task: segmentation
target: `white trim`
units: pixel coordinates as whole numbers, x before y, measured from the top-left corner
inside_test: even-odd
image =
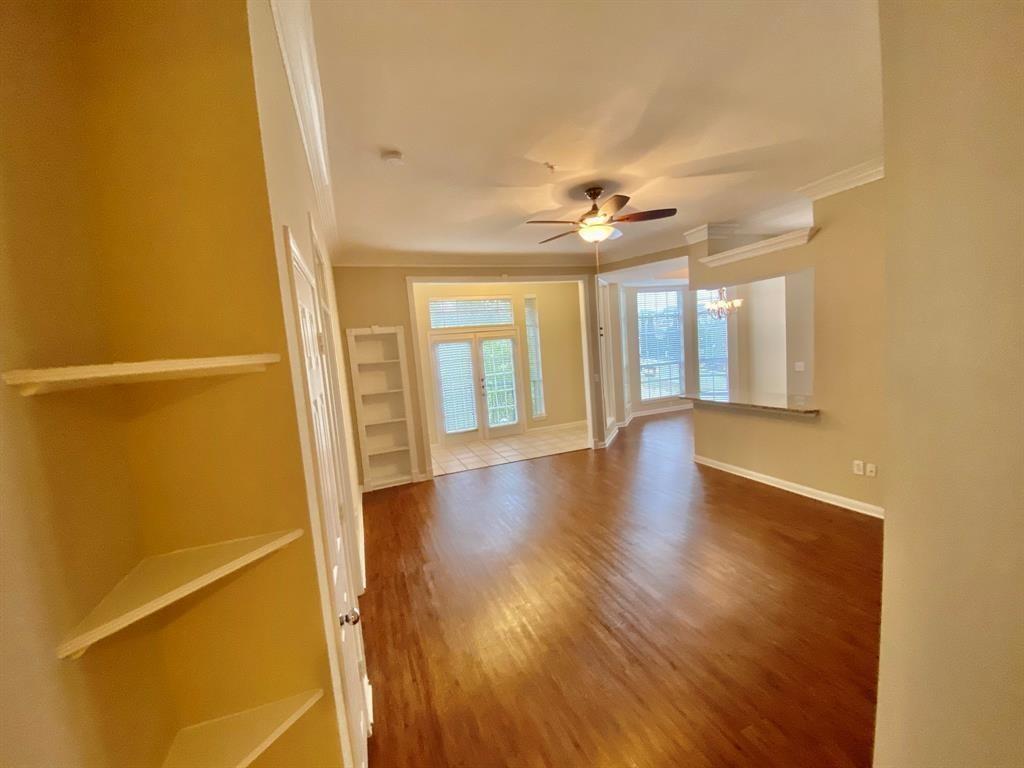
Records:
[[[587,425],[587,419],[583,419],[572,422],[565,422],[557,424],[528,428],[525,432],[530,433],[546,432],[556,430],[583,427]]]
[[[842,170],[797,188],[795,192],[804,196],[813,201],[875,181],[884,177],[884,163],[883,158],[879,157]]]
[[[685,410],[691,410],[693,406],[692,402],[685,402],[687,403],[674,404],[670,406],[664,406],[647,409],[640,407],[635,407],[626,423],[627,424],[634,418],[642,416],[661,414]],[[673,399],[677,396],[669,396]],[[657,401],[647,401],[650,402],[659,402]]]
[[[604,441],[594,441],[593,448],[596,449],[604,449],[609,447],[614,441],[618,435],[620,430],[619,425],[616,425]]]
[[[337,226],[329,163],[323,102],[314,36],[311,7],[309,3],[294,3],[281,0],[270,0],[270,6],[297,122],[303,145],[320,218],[329,241],[337,236]]]
[[[697,259],[700,263],[710,267],[715,267],[760,256],[777,251],[805,244],[811,239],[818,230],[815,226],[799,229],[725,251]]]
[[[693,459],[695,463],[703,465],[790,492],[873,517],[884,519],[884,508],[861,501],[813,488],[737,466],[694,454]]]

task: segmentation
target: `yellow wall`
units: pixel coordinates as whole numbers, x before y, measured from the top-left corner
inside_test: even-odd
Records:
[[[62,637],[143,554],[135,493],[122,470],[127,451],[119,425],[126,416],[122,401],[114,389],[25,399],[12,388],[0,385],[0,584],[2,591],[0,646],[0,764],[14,768],[152,765],[173,731],[173,709],[161,693],[167,688],[155,634],[127,630],[116,644],[99,644],[78,662],[57,660],[55,650]],[[0,370],[110,360],[96,252],[89,239],[89,187],[81,153],[84,82],[78,22],[65,3],[29,0],[4,4],[0,26],[0,129],[5,147],[0,156]]]
[[[34,717],[37,707],[23,704],[59,692],[61,705],[35,726],[76,734],[60,742],[34,730],[12,735],[4,722],[4,754],[24,755],[21,765],[153,765],[159,762],[174,728],[319,686],[328,694],[254,764],[338,765],[340,761],[289,368],[284,360],[260,375],[91,390],[13,402],[9,390],[2,395],[21,426],[4,454],[25,455],[39,477],[14,479],[31,511],[24,530],[48,561],[13,597],[26,603],[29,589],[61,580],[61,590],[39,596],[37,626],[19,630],[12,641],[49,659],[54,640],[34,632],[68,629],[140,555],[280,529],[303,528],[305,536],[267,559],[95,646],[80,661],[37,662],[15,705]],[[25,83],[25,95],[40,100],[17,107],[41,132],[25,150],[26,167],[4,199],[20,201],[13,215],[35,224],[50,242],[38,253],[44,235],[24,230],[13,237],[11,294],[22,325],[3,367],[264,352],[287,354],[273,232],[260,139],[246,3],[153,2],[54,5],[54,17],[25,32],[28,41],[42,29],[46,46],[17,65],[45,69],[45,78]],[[72,159],[67,169],[54,162],[42,184],[31,177],[27,161],[50,162],[50,149]],[[273,41],[265,16],[258,37]],[[56,75],[75,77],[69,89]],[[5,604],[5,662],[8,638]]]
[[[881,7],[886,170],[889,415],[881,648],[875,763],[878,768],[1024,766],[1024,479],[1024,434],[1021,405],[1024,388],[1024,258],[1024,57],[1024,7],[1019,2],[883,1]]]
[[[339,313],[342,329],[380,325],[390,326],[401,325],[406,329],[407,358],[409,365],[410,383],[414,391],[413,413],[420,450],[421,464],[418,471],[425,473],[424,457],[428,455],[429,441],[419,397],[421,378],[413,365],[415,341],[412,336],[407,277],[429,278],[494,277],[528,278],[565,276],[573,273],[584,275],[585,269],[573,270],[563,267],[544,268],[532,267],[517,268],[513,267],[470,268],[460,267],[335,267],[334,271]],[[590,326],[588,343],[591,370],[598,370],[594,360],[594,351],[596,347],[596,331]],[[592,409],[600,409],[600,393],[593,384],[591,400]],[[602,415],[595,416],[595,440],[603,439],[603,433],[599,431]],[[593,291],[588,289],[587,299],[591,316],[595,314]]]
[[[882,505],[882,487],[887,471],[883,460],[885,412],[884,369],[884,340],[889,329],[885,309],[884,181],[877,181],[815,202],[815,222],[822,230],[806,245],[711,269],[693,259],[690,264],[691,290],[731,285],[814,267],[815,271],[815,327],[814,398],[823,412],[816,421],[746,413],[694,408],[695,454],[873,505]],[[879,478],[852,475],[851,462],[856,458],[879,464]]]
[[[414,285],[421,360],[424,366],[430,366],[428,299],[445,297],[502,296],[512,298],[515,324],[518,332],[519,370],[522,389],[519,401],[528,429],[584,421],[586,415],[579,300],[579,287],[577,283],[498,283],[418,284]],[[524,309],[524,298],[529,295],[536,296],[540,325],[545,417],[534,420],[529,395],[529,378]],[[435,387],[429,375],[422,377],[430,383],[425,389],[429,413],[436,413]],[[428,420],[431,442],[438,443],[436,419]]]

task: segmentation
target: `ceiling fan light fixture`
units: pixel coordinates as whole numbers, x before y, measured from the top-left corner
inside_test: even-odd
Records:
[[[603,225],[607,223],[610,217],[609,215],[601,213],[596,213],[592,214],[589,214],[580,221],[583,226],[592,226]]]
[[[585,224],[579,228],[577,233],[583,240],[589,243],[597,243],[620,236],[621,232],[614,227],[608,224],[597,224],[589,225]]]

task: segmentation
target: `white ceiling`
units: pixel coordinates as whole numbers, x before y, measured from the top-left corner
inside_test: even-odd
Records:
[[[594,180],[634,198],[626,211],[677,206],[679,215],[663,221],[623,225],[624,237],[602,246],[602,258],[623,258],[677,246],[684,231],[702,223],[736,220],[796,203],[794,188],[881,155],[881,102],[877,6],[875,0],[724,0],[712,2],[396,2],[349,0],[312,3],[333,184],[342,245],[349,251],[527,255],[589,252],[591,248],[573,235],[540,247],[539,240],[562,231],[558,226],[524,225],[528,218],[577,219],[588,206],[580,190]],[[406,155],[403,166],[386,165],[378,159],[381,148],[398,148]]]

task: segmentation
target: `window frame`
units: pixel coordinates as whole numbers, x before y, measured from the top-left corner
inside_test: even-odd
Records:
[[[530,420],[535,421],[541,421],[547,419],[546,404],[546,395],[544,384],[541,326],[538,298],[536,294],[528,294],[523,296],[523,330],[526,356],[525,379],[529,391],[530,405]],[[539,385],[541,398],[541,410],[537,412],[533,389],[534,379],[532,379],[530,331],[531,327],[527,305],[532,300],[534,304],[533,313],[536,319],[536,349],[538,377],[537,381]]]
[[[631,315],[631,335],[634,341],[631,357],[635,372],[635,379],[630,388],[635,384],[635,407],[641,410],[653,404],[677,399],[686,394],[686,291],[683,285],[659,286],[636,286],[630,301]],[[641,345],[640,340],[640,293],[673,293],[677,294],[679,323],[678,392],[645,399],[643,395],[643,383],[641,371],[643,367],[640,356]],[[668,361],[664,365],[670,365],[673,361]]]

